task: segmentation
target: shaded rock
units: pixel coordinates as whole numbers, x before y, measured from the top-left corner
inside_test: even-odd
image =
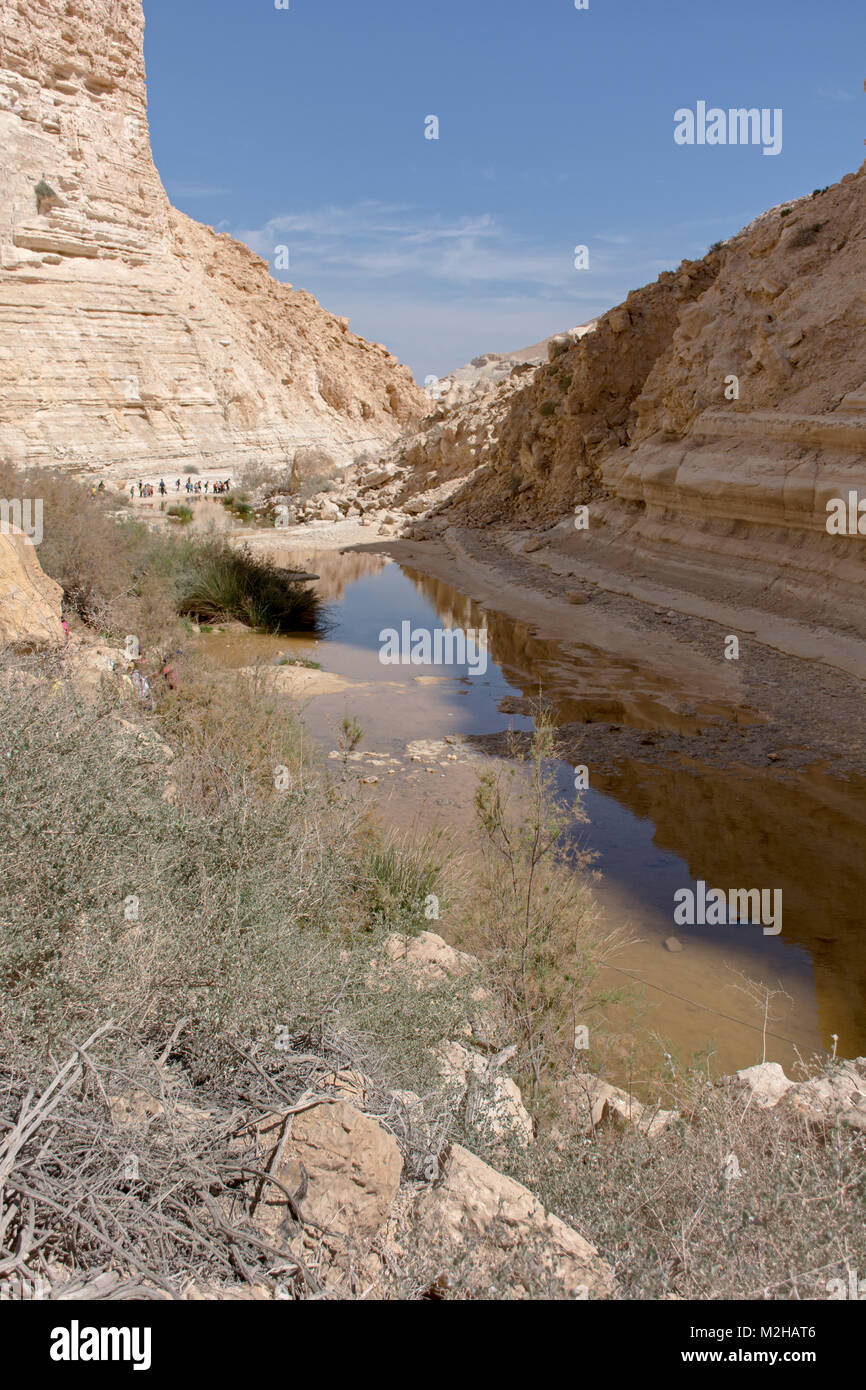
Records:
[[[432,1255],[439,1258],[458,1287],[482,1291],[494,1296],[507,1291],[519,1294],[537,1292],[539,1284],[546,1285],[554,1297],[595,1298],[609,1296],[614,1289],[612,1273],[593,1246],[559,1218],[548,1213],[528,1188],[499,1172],[459,1145],[451,1146],[440,1181],[419,1199],[415,1215]]]
[[[478,1131],[488,1143],[506,1146],[512,1142],[523,1148],[532,1142],[534,1135],[534,1122],[523,1104],[520,1089],[514,1081],[499,1069],[510,1057],[506,1056],[483,1057],[456,1042],[448,1041],[441,1045],[438,1053],[442,1077],[453,1097],[453,1103],[458,1106],[465,1101],[465,1118],[467,1126]]]
[[[61,621],[62,587],[43,573],[34,545],[26,534],[14,525],[9,525],[8,529],[0,529],[0,646],[43,647],[58,645],[65,639]]]
[[[789,1086],[783,1097],[784,1104],[810,1125],[826,1127],[839,1124],[866,1132],[866,1057],[843,1062],[824,1077]]]
[[[267,1172],[294,1196],[295,1205],[305,1222],[313,1223],[308,1238],[323,1241],[334,1256],[366,1248],[383,1223],[399,1189],[403,1161],[396,1140],[374,1120],[342,1099],[331,1103],[318,1104],[289,1118],[276,1114],[258,1124],[255,1141],[261,1157],[257,1166]],[[299,1234],[284,1192],[272,1184],[261,1181],[257,1188],[254,1215],[257,1225],[274,1236]]]
[[[566,1114],[592,1130],[610,1123],[621,1127],[632,1126],[648,1138],[655,1138],[680,1118],[678,1111],[646,1106],[625,1091],[601,1080],[589,1073],[579,1074],[567,1079],[560,1088]]]
[[[721,1078],[720,1084],[727,1085],[748,1093],[755,1102],[763,1108],[771,1108],[777,1105],[794,1083],[787,1078],[780,1064],[773,1062],[765,1062],[739,1071],[732,1076]]]

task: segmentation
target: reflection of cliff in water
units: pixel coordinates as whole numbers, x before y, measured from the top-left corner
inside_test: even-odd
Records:
[[[812,962],[816,1002],[824,1042],[837,1032],[842,1056],[856,1056],[866,1046],[866,940],[864,903],[866,899],[866,788],[817,775],[779,778],[743,771],[722,771],[690,762],[645,765],[629,758],[613,773],[592,775],[593,787],[654,825],[653,844],[686,860],[690,875],[718,888],[781,888],[783,892],[783,926],[780,941],[806,949]],[[747,972],[773,986],[773,964],[758,961]],[[764,940],[756,926],[752,945],[759,952]]]
[[[283,568],[302,570],[316,574],[319,578],[315,585],[317,592],[325,601],[339,599],[350,586],[362,579],[379,573],[388,561],[379,556],[367,553],[330,551],[317,551],[313,548],[268,546],[267,555],[277,565]]]
[[[717,702],[702,702],[699,708],[684,703],[675,684],[653,671],[590,646],[539,639],[525,624],[481,607],[478,603],[457,593],[445,582],[404,567],[404,573],[436,611],[445,627],[476,628],[487,626],[489,656],[500,667],[508,682],[522,691],[525,698],[537,701],[540,695],[551,708],[556,723],[610,722],[635,728],[694,734],[717,719],[734,719],[743,724],[756,716]]]
[[[629,759],[612,774],[593,775],[593,786],[655,825],[654,845],[685,859],[693,879],[702,878],[711,886],[783,888],[782,942],[801,946],[811,956],[822,1037],[838,1034],[840,1055],[855,1056],[866,1047],[866,935],[863,904],[866,900],[866,785],[846,783],[816,773],[783,779],[749,772],[720,771],[691,762],[646,765]],[[771,963],[766,973],[768,984],[773,982]]]
[[[720,888],[782,888],[783,896],[782,943],[800,948],[811,958],[821,1030],[826,1043],[836,1032],[841,1056],[866,1051],[866,889],[866,783],[841,781],[817,772],[780,774],[742,769],[724,770],[680,756],[646,761],[620,755],[613,768],[593,767],[591,786],[654,826],[653,844],[662,852],[671,852],[687,863],[691,877]],[[407,570],[408,577],[439,613],[444,624],[459,627],[488,626],[490,654],[510,682],[532,700],[541,691],[558,724],[595,722],[697,735],[700,752],[700,730],[721,719],[750,723],[750,713],[716,706],[689,709],[662,677],[592,648],[540,640],[523,624],[486,610],[442,581]],[[774,944],[757,929],[742,964],[748,974],[775,984]],[[743,938],[731,951],[736,961]]]

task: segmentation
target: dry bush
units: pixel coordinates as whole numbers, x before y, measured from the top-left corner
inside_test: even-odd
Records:
[[[579,799],[570,807],[562,803],[551,767],[555,746],[553,727],[546,712],[537,712],[535,732],[525,752],[516,739],[510,752],[517,765],[524,763],[528,777],[520,779],[514,769],[481,773],[476,794],[476,817],[480,832],[480,860],[470,899],[473,925],[467,938],[478,947],[518,1048],[518,1073],[536,1102],[550,1079],[572,1063],[576,1024],[611,997],[597,983],[601,966],[625,943],[624,933],[602,931],[592,889],[591,857],[572,841],[570,831],[587,820]]]
[[[0,870],[5,891],[0,913],[0,1008],[7,1032],[0,1086],[0,1272],[59,1278],[51,1261],[95,1295],[107,1270],[121,1271],[128,1296],[142,1296],[141,1283],[176,1292],[188,1280],[257,1282],[279,1253],[257,1245],[248,1223],[227,1223],[212,1201],[243,1179],[226,1166],[228,1138],[266,1109],[291,1103],[340,1067],[362,1068],[373,1091],[367,1102],[400,1140],[409,1175],[426,1171],[447,1134],[432,1049],[443,1036],[457,1033],[466,1005],[458,987],[418,991],[406,972],[382,979],[380,952],[384,934],[403,924],[406,891],[418,880],[419,860],[393,843],[386,851],[387,871],[404,896],[377,895],[371,918],[371,833],[348,786],[331,784],[309,753],[301,726],[260,672],[250,680],[185,664],[179,691],[162,693],[151,713],[107,682],[94,704],[77,693],[66,655],[0,659],[5,708],[0,737],[0,817],[10,832],[0,840]],[[139,1091],[164,1107],[133,1136],[114,1127],[107,1097]],[[410,1089],[428,1096],[435,1124],[412,1119],[390,1092]],[[206,1136],[188,1134],[181,1102],[214,1112]],[[138,1157],[139,1178],[127,1178],[121,1157],[132,1148]],[[316,1289],[295,1269],[291,1295]],[[286,791],[274,786],[278,766],[290,774]]]
[[[42,568],[63,587],[65,611],[101,632],[137,632],[143,641],[150,641],[169,626],[175,613],[169,559],[170,547],[164,548],[143,523],[118,523],[111,514],[111,505],[102,494],[93,494],[74,479],[36,468],[22,473],[0,463],[0,493],[7,496],[24,494],[42,500],[44,537],[37,554]]]
[[[562,1125],[542,1136],[534,1150],[515,1163],[516,1175],[533,1187],[543,1201],[583,1233],[613,1266],[621,1297],[629,1299],[826,1299],[828,1280],[866,1266],[866,1230],[862,1219],[866,1192],[866,1137],[850,1129],[809,1130],[792,1111],[763,1109],[743,1096],[695,1074],[681,1083],[693,1095],[681,1121],[650,1141],[633,1128],[610,1128],[590,1134]]]

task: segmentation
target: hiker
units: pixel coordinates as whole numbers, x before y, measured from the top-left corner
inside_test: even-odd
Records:
[[[181,480],[178,478],[176,482],[176,492],[179,492],[181,487]]]
[[[176,667],[168,657],[160,669],[160,676],[164,681],[167,688],[172,691],[176,690],[178,685],[178,673]]]
[[[143,483],[141,479],[139,479],[138,484],[138,493],[140,499],[143,495]]]
[[[159,492],[161,496],[165,496],[167,490],[166,485],[164,479],[160,479],[159,486]]]
[[[131,484],[129,489],[130,495],[131,500],[134,500],[135,492],[135,485]]]

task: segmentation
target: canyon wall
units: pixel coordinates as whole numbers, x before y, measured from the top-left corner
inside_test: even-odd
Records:
[[[531,374],[516,373],[494,393],[435,412],[396,457],[404,477],[403,496],[416,498],[445,480],[460,481],[446,505],[449,519],[471,526],[547,527],[560,522],[558,543],[589,562],[715,596],[722,590],[780,612],[799,611],[832,626],[866,631],[861,611],[863,537],[827,533],[827,502],[856,490],[866,499],[866,165],[834,186],[770,210],[698,262],[688,262],[627,298],[578,341],[552,339],[548,362]],[[588,504],[590,525],[578,538],[564,517],[578,504]]]
[[[318,444],[339,463],[388,442],[421,413],[422,395],[409,372],[382,345],[366,343],[304,291],[274,281],[265,262],[233,239],[200,225],[171,207],[153,162],[148,131],[141,0],[0,0],[0,457],[91,472],[177,470],[186,462],[236,472],[246,462],[285,465],[301,444]]]

